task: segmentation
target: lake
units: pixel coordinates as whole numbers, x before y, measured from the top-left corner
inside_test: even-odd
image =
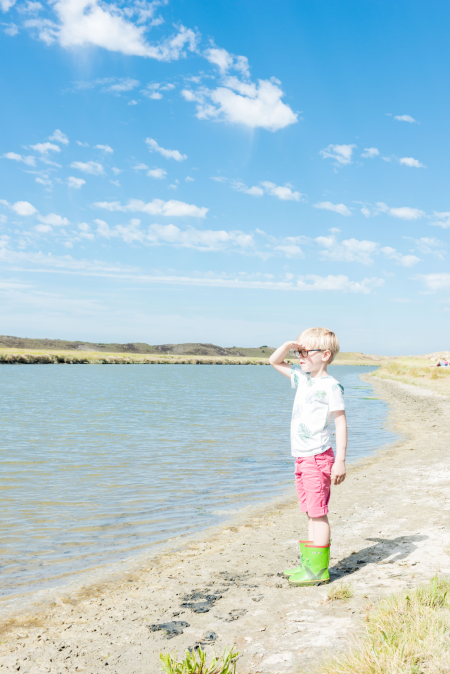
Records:
[[[170,365],[4,365],[0,367],[1,390],[0,411],[1,445],[0,454],[2,507],[0,511],[1,549],[1,598],[7,599],[62,585],[81,572],[129,558],[164,543],[175,536],[188,535],[224,520],[241,508],[284,494],[293,482],[293,463],[289,446],[290,416],[295,393],[287,379],[268,366]],[[374,367],[331,366],[328,371],[344,385],[349,429],[348,462],[352,462],[397,439],[386,427],[387,407],[358,376]]]

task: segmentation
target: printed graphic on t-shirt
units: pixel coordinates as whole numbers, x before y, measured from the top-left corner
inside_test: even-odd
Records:
[[[293,388],[297,388],[292,414],[291,429],[291,443],[292,455],[297,457],[312,456],[326,451],[330,446],[330,422],[334,411],[345,410],[345,405],[343,397],[344,388],[336,379],[328,375],[319,379],[311,378],[310,374],[303,372],[299,367],[291,367],[291,383]]]

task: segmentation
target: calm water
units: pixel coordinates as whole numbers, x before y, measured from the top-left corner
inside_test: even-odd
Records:
[[[216,524],[241,507],[282,494],[293,481],[289,442],[290,416],[294,394],[289,381],[268,366],[114,365],[4,365],[0,367],[1,506],[0,513],[1,597],[62,585],[76,572],[125,559],[180,534],[187,535],[212,524]],[[385,428],[386,404],[373,398],[372,388],[359,380],[359,374],[373,370],[369,367],[331,366],[330,371],[345,387],[349,428],[349,462],[370,453],[396,438]]]

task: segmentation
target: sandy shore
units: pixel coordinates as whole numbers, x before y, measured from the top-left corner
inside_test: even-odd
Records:
[[[237,519],[232,525],[208,533],[181,551],[160,557],[158,561],[117,581],[86,591],[85,595],[61,597],[49,610],[33,617],[24,615],[4,626],[0,647],[0,673],[71,672],[129,674],[156,674],[159,670],[159,651],[181,652],[199,642],[215,644],[216,650],[234,644],[241,654],[238,666],[238,674],[312,673],[325,656],[346,648],[353,635],[360,630],[367,607],[383,595],[417,585],[437,573],[450,576],[450,558],[443,550],[449,545],[450,495],[449,437],[450,431],[450,399],[419,388],[370,377],[378,394],[390,403],[392,425],[403,437],[395,446],[351,468],[346,483],[333,489],[331,522],[333,527],[332,570],[333,584],[344,580],[352,585],[355,597],[347,602],[326,602],[329,587],[292,588],[277,573],[297,562],[297,539],[305,536],[305,528],[294,498]],[[153,626],[175,622],[169,635]]]

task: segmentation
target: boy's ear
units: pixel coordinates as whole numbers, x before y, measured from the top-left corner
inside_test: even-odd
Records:
[[[330,359],[331,355],[331,351],[329,350],[325,350],[323,354],[323,358],[321,358],[325,361],[328,361]]]

